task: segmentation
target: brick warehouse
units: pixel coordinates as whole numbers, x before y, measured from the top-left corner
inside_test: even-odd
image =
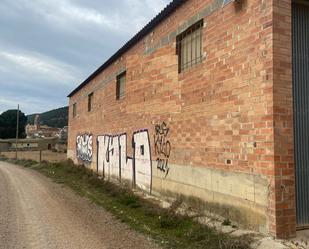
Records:
[[[296,230],[309,226],[309,136],[306,128],[309,124],[307,110],[309,104],[307,100],[309,78],[308,74],[309,40],[309,12],[308,1],[275,0],[174,0],[167,7],[70,94],[68,157],[91,168],[108,180],[112,178],[127,182],[152,194],[163,196],[181,196],[189,201],[240,223],[247,227],[282,238],[295,236]]]

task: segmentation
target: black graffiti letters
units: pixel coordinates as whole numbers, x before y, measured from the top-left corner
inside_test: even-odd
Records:
[[[165,122],[163,122],[163,123],[159,125],[155,125],[154,145],[155,153],[157,156],[157,160],[156,158],[157,164],[157,168],[166,174],[164,175],[167,176],[169,172],[169,168],[168,163],[170,155],[171,149],[171,145],[167,137],[169,132],[169,128],[167,126]]]
[[[132,149],[133,153],[132,157],[127,156],[127,134],[113,135],[103,135],[97,137],[98,153],[97,169],[99,174],[102,175],[108,179],[110,178],[128,180],[134,183],[139,187],[151,193],[152,166],[151,159],[150,141],[149,138],[148,130],[140,130],[133,133],[132,140]]]

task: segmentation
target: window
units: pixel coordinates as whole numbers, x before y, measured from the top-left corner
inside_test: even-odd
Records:
[[[89,113],[92,109],[93,95],[95,94],[91,93],[88,95],[88,111]]]
[[[116,99],[119,100],[119,99],[124,97],[125,95],[125,86],[126,76],[126,72],[123,73],[117,76],[116,89]]]
[[[142,156],[143,156],[145,152],[144,145],[141,145],[140,148],[140,152]]]
[[[182,33],[178,35],[176,39],[177,44],[178,66],[179,73],[201,62],[203,53],[202,48],[202,38],[203,20],[201,20],[190,27]]]
[[[76,103],[74,103],[73,106],[73,117],[76,117]]]

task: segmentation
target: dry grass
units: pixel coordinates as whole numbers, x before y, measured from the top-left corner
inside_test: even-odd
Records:
[[[220,232],[210,227],[198,223],[193,219],[185,215],[183,216],[179,215],[174,212],[174,205],[169,209],[164,209],[150,200],[146,200],[136,195],[131,191],[113,183],[104,181],[99,179],[96,174],[83,166],[74,164],[71,160],[55,163],[42,162],[41,164],[28,160],[9,160],[10,161],[38,171],[51,178],[56,182],[67,185],[80,195],[88,198],[93,202],[114,214],[114,216],[123,222],[127,223],[130,227],[151,237],[163,248],[172,249],[176,248],[191,249],[249,249],[252,242],[252,238],[248,236],[238,237],[236,238]],[[7,160],[0,156],[0,160]]]
[[[42,151],[42,160],[52,162],[59,162],[65,160],[66,160],[67,156],[66,153],[61,153],[49,151]],[[40,161],[40,152],[38,151],[18,151],[17,157],[21,160],[30,160],[38,162]],[[14,153],[16,152],[1,152],[0,155],[2,155],[6,157],[6,158],[15,159],[16,154]]]

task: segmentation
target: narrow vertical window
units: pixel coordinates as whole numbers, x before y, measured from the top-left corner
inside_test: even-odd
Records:
[[[203,53],[202,48],[202,38],[203,20],[201,20],[191,26],[183,32],[177,36],[176,41],[177,39],[177,52],[176,50],[178,57],[178,69],[179,73],[201,62]]]
[[[93,101],[93,93],[90,93],[88,96],[88,111],[89,113],[92,109]]]
[[[116,89],[116,99],[118,100],[124,97],[125,95],[125,86],[126,76],[126,72],[123,73],[117,76]]]
[[[74,103],[73,106],[73,117],[76,117],[76,110],[77,112],[76,107],[76,103]]]

